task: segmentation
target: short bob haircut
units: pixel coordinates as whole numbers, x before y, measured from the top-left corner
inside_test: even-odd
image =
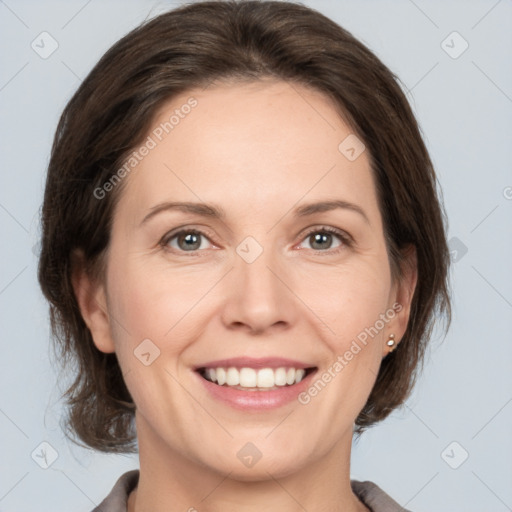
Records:
[[[42,209],[42,243],[37,279],[49,304],[54,345],[64,366],[73,362],[73,381],[65,394],[67,407],[66,432],[76,442],[104,452],[135,452],[137,448],[134,417],[135,406],[126,385],[115,353],[104,354],[94,346],[91,334],[84,322],[71,283],[75,249],[83,251],[85,268],[93,278],[105,279],[105,257],[115,207],[123,189],[122,183],[100,199],[95,191],[102,188],[123,165],[131,152],[145,140],[159,108],[178,94],[212,84],[233,84],[269,79],[305,86],[328,96],[339,109],[339,114],[367,147],[376,186],[393,280],[401,278],[405,248],[410,244],[416,248],[418,277],[407,330],[396,350],[384,358],[370,396],[356,420],[356,435],[383,418],[405,401],[414,386],[435,321],[442,312],[450,324],[450,304],[448,278],[449,256],[446,239],[444,210],[438,196],[436,175],[416,120],[396,77],[375,55],[347,31],[317,11],[297,3],[278,1],[245,1],[227,0],[189,3],[142,23],[110,48],[84,80],[63,111],[54,137]]]

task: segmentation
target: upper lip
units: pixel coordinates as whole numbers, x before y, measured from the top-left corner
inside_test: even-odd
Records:
[[[212,361],[198,365],[193,369],[198,370],[208,368],[227,368],[231,367],[240,368],[244,367],[257,369],[266,368],[276,368],[283,367],[301,369],[314,368],[314,365],[286,358],[278,357],[252,358],[248,357],[238,357]]]

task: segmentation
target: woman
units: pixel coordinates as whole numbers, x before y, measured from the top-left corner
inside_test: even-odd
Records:
[[[298,510],[391,511],[404,510],[374,483],[350,480],[350,450],[353,437],[389,415],[410,393],[436,314],[450,311],[447,287],[448,250],[434,171],[413,114],[392,73],[369,50],[338,25],[312,9],[288,2],[218,2],[188,4],[142,24],[113,46],[98,63],[65,108],[57,130],[49,167],[42,215],[43,235],[38,279],[51,307],[53,330],[66,356],[73,355],[78,365],[76,380],[68,392],[70,430],[86,445],[105,452],[139,451],[140,469],[123,474],[97,511],[179,510]]]

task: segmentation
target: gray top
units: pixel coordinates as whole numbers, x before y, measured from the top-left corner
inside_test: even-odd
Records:
[[[369,481],[360,482],[362,481],[351,480],[351,486],[353,491],[360,500],[373,512],[411,512],[403,508],[374,483]],[[126,512],[127,508],[127,502],[130,492],[136,487],[139,477],[139,470],[132,470],[121,475],[108,495],[92,512]]]

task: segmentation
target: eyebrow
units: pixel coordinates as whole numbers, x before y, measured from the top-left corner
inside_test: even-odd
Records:
[[[172,211],[176,210],[194,214],[209,218],[224,220],[226,217],[226,213],[221,207],[205,203],[183,202],[165,202],[152,207],[148,213],[141,222],[141,226],[158,214],[165,211]],[[331,200],[307,204],[297,207],[294,211],[295,216],[299,217],[303,217],[336,209],[346,209],[357,213],[363,217],[366,223],[370,224],[369,218],[361,207],[353,203],[342,200]]]

